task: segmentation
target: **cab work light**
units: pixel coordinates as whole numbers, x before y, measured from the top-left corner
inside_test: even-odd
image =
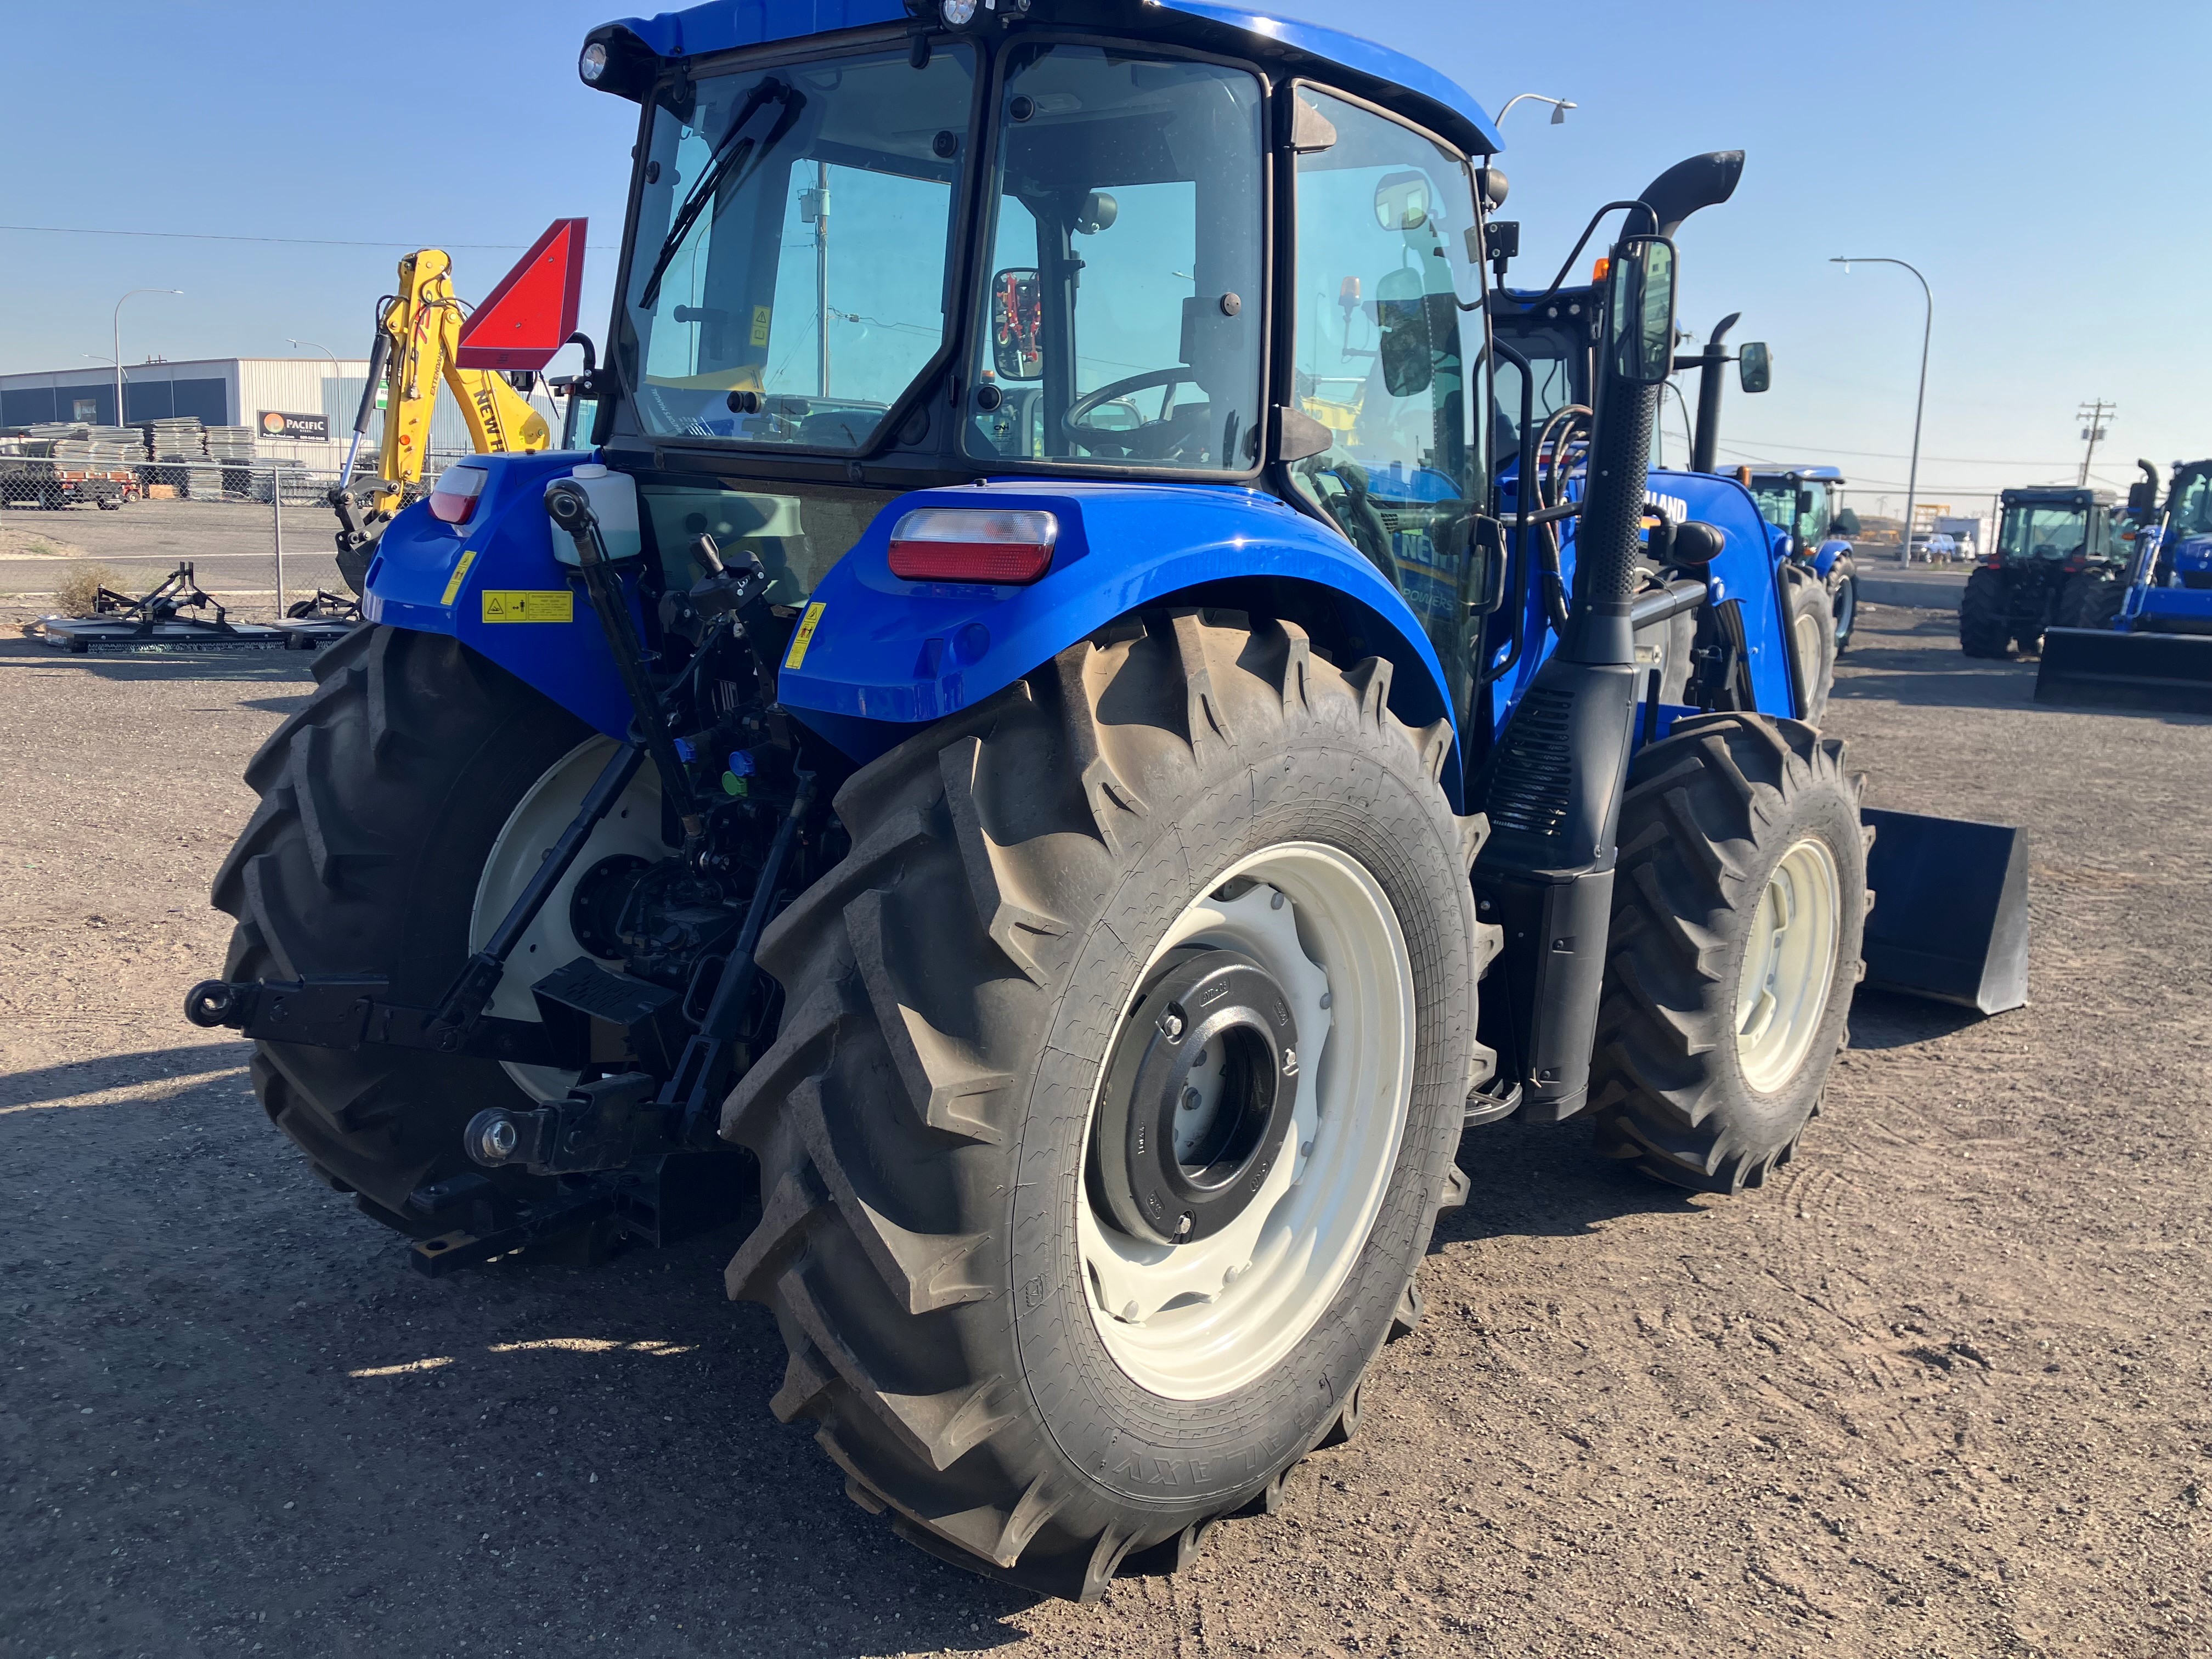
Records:
[[[472,515],[489,473],[485,469],[465,465],[451,466],[438,477],[428,502],[432,515],[444,523],[465,526]]]
[[[910,580],[1018,585],[1037,581],[1050,568],[1058,528],[1055,515],[1045,511],[930,507],[912,510],[900,519],[892,529],[888,559],[892,574]]]

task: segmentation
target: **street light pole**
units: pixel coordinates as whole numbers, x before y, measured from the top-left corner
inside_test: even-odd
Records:
[[[161,293],[182,295],[183,290],[167,290],[149,288],[131,290],[119,298],[116,304],[112,319],[112,348],[115,364],[115,426],[125,425],[124,402],[124,374],[119,341],[119,314],[122,305],[130,298],[140,294]]]
[[[1923,411],[1929,340],[1932,331],[1932,292],[1923,275],[1905,260],[1878,257],[1861,258],[1838,256],[1829,261],[1844,265],[1846,275],[1853,263],[1882,263],[1899,265],[1911,272],[1923,287],[1926,309],[1923,325],[1923,336],[1905,518],[1900,534],[1900,562],[1909,564],[1913,510],[1917,488],[1917,471]]]
[[[287,343],[296,347],[307,346],[321,352],[331,360],[334,366],[339,362],[334,353],[326,347],[314,342],[292,338],[287,336]]]
[[[1541,103],[1553,106],[1550,125],[1562,125],[1567,111],[1579,107],[1574,101],[1552,98],[1531,93],[1513,95],[1499,110],[1492,121],[1493,125],[1501,125],[1505,115],[1517,103],[1526,100]]]

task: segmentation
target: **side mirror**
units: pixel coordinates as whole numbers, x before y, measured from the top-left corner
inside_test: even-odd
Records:
[[[1764,342],[1752,342],[1741,346],[1739,355],[1739,374],[1741,388],[1746,393],[1761,393],[1770,389],[1771,382],[1771,360],[1768,347]]]
[[[1433,356],[1425,289],[1419,271],[1402,268],[1385,273],[1376,285],[1376,313],[1378,325],[1378,350],[1385,387],[1393,397],[1417,396],[1429,389],[1433,374]]]
[[[999,378],[1010,381],[1032,381],[1042,378],[1041,331],[1042,291],[1039,271],[1033,268],[1006,268],[995,272],[992,280],[992,341],[994,365]]]
[[[2157,486],[2154,481],[2137,480],[2130,485],[2126,509],[2129,514],[2141,519],[2148,517],[2155,511]]]
[[[1431,198],[1431,184],[1425,173],[1409,170],[1387,173],[1377,183],[1374,195],[1374,210],[1378,224],[1384,230],[1407,232],[1419,230],[1429,222]]]
[[[1673,244],[1662,237],[1639,236],[1626,238],[1615,247],[1608,276],[1608,357],[1614,374],[1632,385],[1657,386],[1668,378],[1673,364],[1675,257]]]

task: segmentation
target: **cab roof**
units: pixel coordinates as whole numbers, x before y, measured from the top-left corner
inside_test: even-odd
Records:
[[[1495,124],[1473,97],[1447,77],[1413,57],[1322,25],[1270,16],[1212,0],[1034,0],[1027,17],[1038,23],[1087,26],[1252,58],[1289,76],[1312,75],[1411,119],[1473,154],[1493,153],[1503,148]],[[710,0],[682,10],[618,20],[591,31],[586,40],[606,46],[609,62],[596,88],[636,100],[646,96],[661,62],[851,30],[910,21],[915,15],[902,0]]]

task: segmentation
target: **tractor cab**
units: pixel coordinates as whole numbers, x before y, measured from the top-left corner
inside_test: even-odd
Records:
[[[1496,147],[1489,120],[1462,93],[1413,61],[1308,24],[1231,25],[1205,7],[921,5],[854,0],[842,31],[773,43],[779,15],[697,11],[598,29],[585,47],[584,78],[641,105],[637,173],[597,439],[611,467],[635,477],[658,544],[679,551],[700,528],[763,561],[775,604],[800,604],[889,502],[914,489],[993,480],[1056,489],[1070,480],[1257,489],[1340,533],[1410,605],[1463,699],[1470,680],[1471,520],[1491,501],[1483,405],[1481,215],[1470,162]]]
[[[1790,538],[1790,553],[1809,558],[1833,537],[1842,534],[1840,495],[1845,481],[1838,470],[1832,466],[1809,466],[1786,471],[1753,471],[1749,485],[1762,519]]]
[[[2049,565],[2071,572],[2092,563],[2117,563],[2119,555],[2114,516],[2115,498],[2111,492],[2082,489],[2043,488],[2004,490],[2001,495],[2001,520],[1989,562],[2000,567]]]

